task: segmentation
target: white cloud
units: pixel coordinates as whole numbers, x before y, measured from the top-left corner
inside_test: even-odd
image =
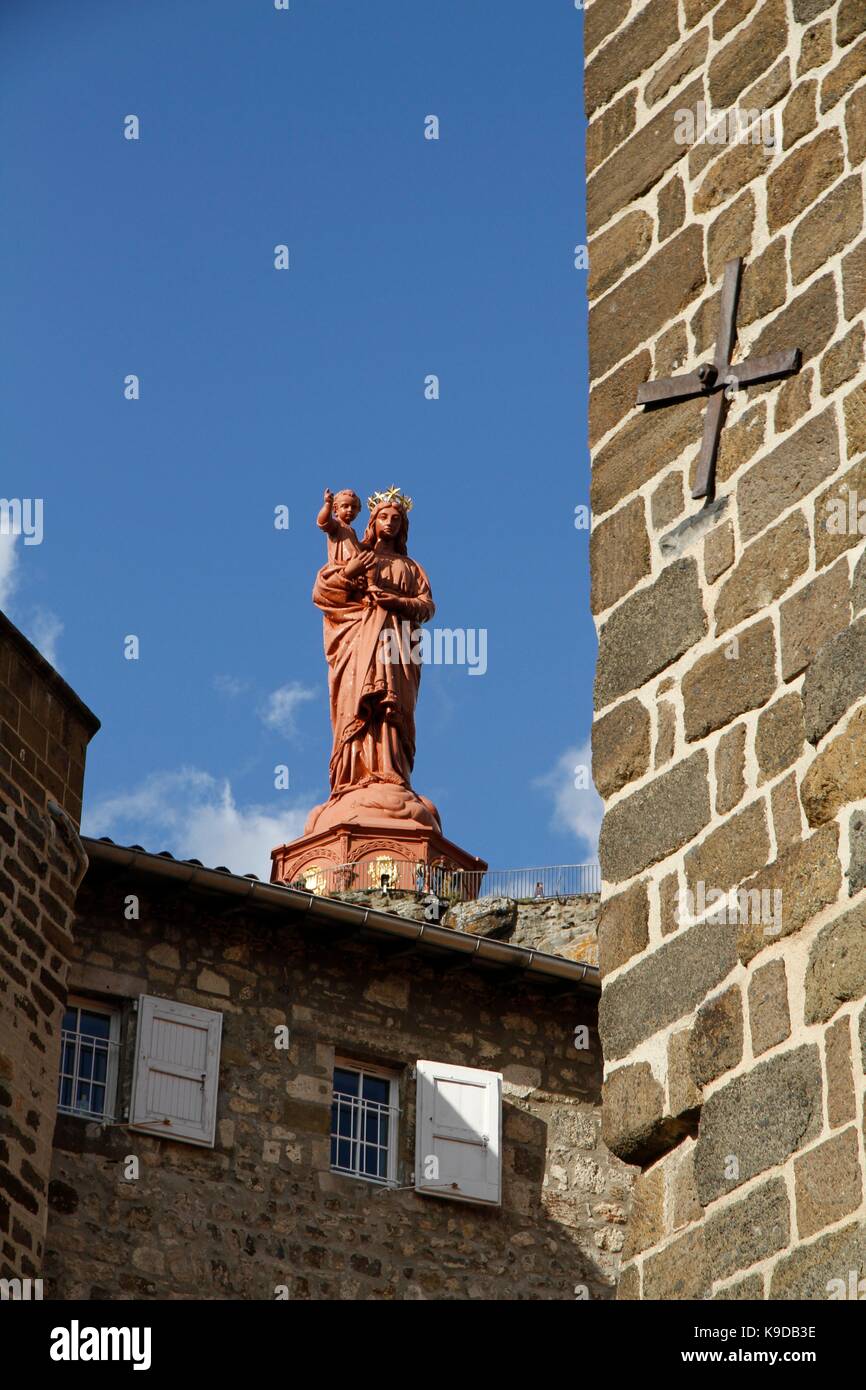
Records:
[[[16,568],[18,557],[16,547],[17,535],[0,532],[0,608],[6,609],[16,586],[17,580]]]
[[[260,712],[261,719],[268,728],[274,729],[286,736],[293,736],[296,732],[295,716],[300,705],[315,698],[317,693],[315,689],[303,686],[300,682],[291,682],[270,693]]]
[[[56,668],[58,667],[57,650],[57,643],[63,631],[64,626],[60,619],[53,613],[47,610],[37,609],[29,625],[28,634],[33,643],[50,664]]]
[[[57,667],[57,643],[63,631],[63,624],[56,614],[46,609],[34,608],[28,621],[20,612],[20,604],[11,602],[17,595],[20,574],[19,565],[20,553],[17,548],[18,534],[0,529],[0,606],[11,618],[13,605],[16,610],[14,620],[51,665]]]
[[[603,814],[603,803],[591,779],[591,743],[587,740],[581,745],[571,747],[562,754],[550,772],[535,780],[534,785],[545,792],[553,801],[553,814],[550,824],[553,829],[573,835],[578,839],[578,853],[593,861],[597,859],[599,831]]]
[[[250,681],[228,675],[218,674],[213,677],[213,688],[229,698],[236,698],[248,690],[250,686]]]
[[[254,804],[240,807],[235,802],[230,783],[195,768],[183,768],[177,771],[151,774],[133,790],[91,802],[84,815],[83,833],[96,837],[107,835],[121,843],[138,843],[153,851],[167,849],[179,858],[198,858],[208,867],[224,865],[236,873],[256,872],[263,880],[270,877],[270,851],[278,845],[301,836],[309,807],[288,806],[278,813],[268,806]]]

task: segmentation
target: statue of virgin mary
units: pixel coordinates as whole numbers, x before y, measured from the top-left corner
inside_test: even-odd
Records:
[[[311,812],[304,835],[320,832],[342,822],[362,822],[369,825],[398,821],[442,830],[434,804],[414,791],[410,785],[415,756],[415,713],[420,681],[418,627],[432,618],[435,610],[429,580],[423,568],[407,554],[410,500],[393,488],[369,498],[370,518],[358,553],[347,561],[327,564],[317,574],[312,598],[323,615],[325,653],[329,668],[330,713],[333,732],[329,800]]]

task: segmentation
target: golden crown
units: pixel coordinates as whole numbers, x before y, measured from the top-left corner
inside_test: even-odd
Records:
[[[378,507],[385,504],[399,505],[408,513],[413,507],[412,499],[401,493],[398,487],[393,486],[384,492],[374,492],[368,499],[368,506],[371,513]]]

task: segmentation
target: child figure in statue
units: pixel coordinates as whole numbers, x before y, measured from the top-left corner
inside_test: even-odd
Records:
[[[317,516],[317,526],[327,534],[328,564],[344,564],[361,552],[361,546],[351,523],[361,510],[361,501],[352,489],[341,490],[335,495],[329,488],[324,491],[324,503]]]

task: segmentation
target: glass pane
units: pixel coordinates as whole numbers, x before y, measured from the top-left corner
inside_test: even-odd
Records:
[[[333,1088],[335,1092],[354,1096],[358,1096],[359,1073],[339,1068],[335,1068]]]
[[[354,1124],[355,1111],[351,1103],[336,1099],[332,1105],[331,1126],[331,1133],[342,1137],[350,1137],[355,1133]]]
[[[62,1027],[64,1031],[72,1032],[77,1031],[77,1009],[73,1008],[69,1008],[64,1012]]]
[[[93,1080],[99,1082],[105,1082],[107,1077],[107,1068],[108,1054],[107,1050],[94,1051],[93,1066]]]
[[[384,1166],[385,1152],[375,1147],[368,1145],[362,1149],[362,1171],[366,1176],[381,1177],[386,1176]]]
[[[79,1055],[79,1076],[84,1079],[89,1080],[92,1074],[93,1058],[93,1047],[82,1040]]]
[[[65,1040],[62,1045],[60,1071],[69,1075],[73,1074],[74,1064],[75,1046],[74,1042],[70,1040]]]
[[[82,1034],[93,1037],[108,1039],[110,1032],[110,1017],[104,1014],[81,1009],[81,1017],[80,1030]]]
[[[59,1097],[59,1105],[65,1108],[70,1108],[72,1100],[72,1079],[68,1078],[61,1078]]]
[[[333,1160],[336,1167],[347,1170],[351,1169],[352,1144],[347,1140],[339,1139],[332,1142],[332,1156],[335,1152],[337,1157]]]
[[[364,1099],[387,1104],[390,1086],[388,1080],[370,1075],[363,1075],[363,1095]]]
[[[380,1135],[380,1120],[381,1112],[374,1108],[365,1110],[364,1116],[363,1139],[368,1143],[377,1144],[382,1142]]]
[[[334,1089],[331,1116],[331,1163],[334,1168],[387,1182],[390,1117],[387,1109],[391,1098],[391,1083],[388,1078],[365,1073],[362,1066],[357,1070],[346,1067],[334,1067]]]
[[[91,1089],[90,1103],[89,1106],[91,1113],[104,1114],[105,1108],[105,1086],[94,1085]]]

